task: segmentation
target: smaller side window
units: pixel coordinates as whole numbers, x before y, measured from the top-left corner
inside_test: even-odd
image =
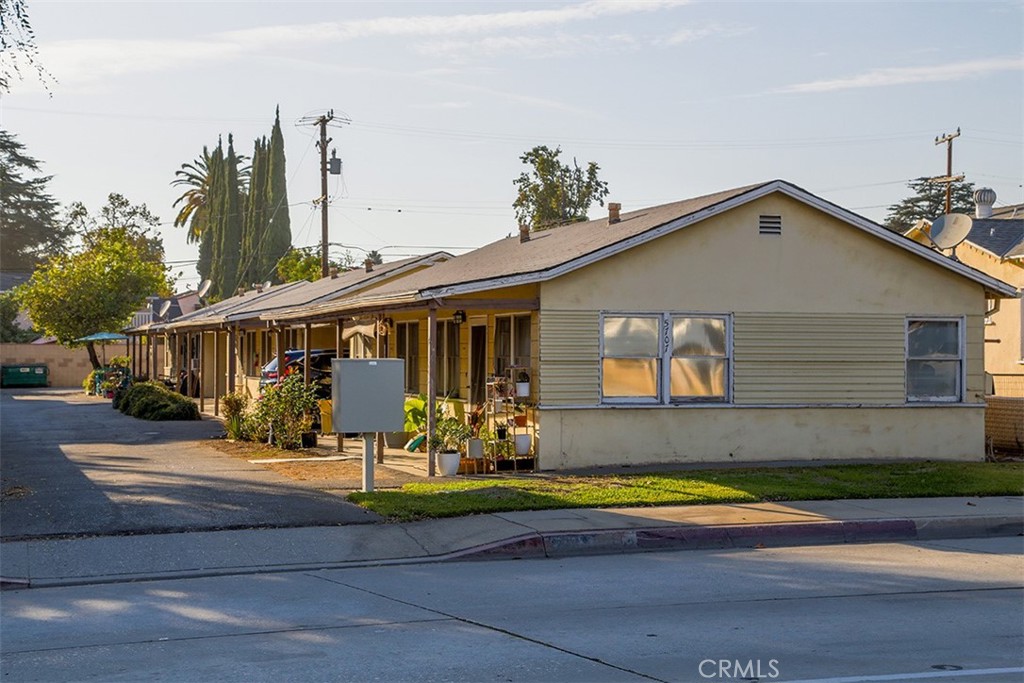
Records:
[[[908,402],[953,402],[962,400],[962,379],[963,359],[960,320],[910,319],[907,324],[906,381]]]

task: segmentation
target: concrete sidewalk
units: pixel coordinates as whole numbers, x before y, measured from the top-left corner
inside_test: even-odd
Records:
[[[784,546],[866,542],[891,542],[991,536],[1018,536],[1024,534],[1024,497],[993,497],[979,498],[881,499],[641,508],[560,510],[501,513],[410,523],[240,530],[5,542],[0,547],[0,573],[6,588],[106,583],[128,581],[474,559],[533,558],[654,550]]]

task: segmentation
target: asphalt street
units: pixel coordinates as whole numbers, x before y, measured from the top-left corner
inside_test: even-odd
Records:
[[[433,564],[207,578],[8,591],[0,607],[4,627],[0,650],[3,680],[32,681],[95,680],[114,681],[714,681],[737,680],[846,683],[881,681],[1003,682],[1024,680],[1024,623],[1021,619],[1024,539],[1011,537],[871,545],[702,551],[537,560]]]
[[[224,431],[219,422],[207,419],[189,422],[151,422],[128,417],[111,408],[111,402],[71,390],[5,389],[0,392],[0,469],[6,494],[0,503],[0,535],[4,540],[70,535],[99,535],[231,528],[280,527],[374,522],[378,517],[344,501],[342,496],[305,487],[264,468],[227,455],[202,443]]]

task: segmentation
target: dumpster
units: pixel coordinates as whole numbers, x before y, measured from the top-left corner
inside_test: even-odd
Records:
[[[4,364],[0,369],[0,386],[7,387],[46,387],[49,383],[48,368],[47,364]]]

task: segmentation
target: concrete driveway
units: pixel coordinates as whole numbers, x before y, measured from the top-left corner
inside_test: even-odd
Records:
[[[4,491],[0,504],[0,535],[4,540],[67,535],[101,535],[258,527],[314,526],[375,522],[380,518],[345,501],[342,496],[305,487],[261,467],[227,455],[205,445],[202,441],[223,433],[220,423],[206,419],[196,422],[151,422],[128,417],[112,409],[110,401],[84,396],[81,391],[50,389],[5,389],[0,392],[0,472]]]

